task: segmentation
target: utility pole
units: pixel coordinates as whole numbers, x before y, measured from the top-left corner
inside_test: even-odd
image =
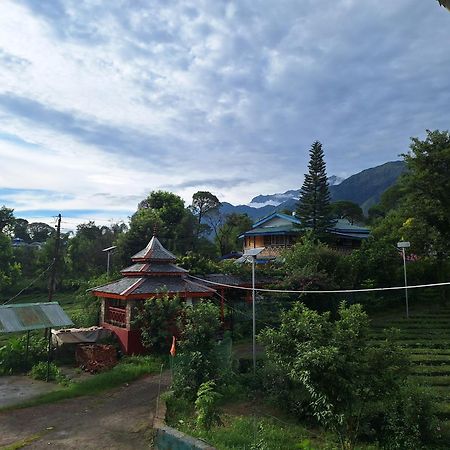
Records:
[[[54,255],[52,268],[50,276],[48,300],[51,302],[53,298],[53,296],[55,289],[55,285],[56,273],[59,257],[60,244],[61,224],[61,214],[58,214],[56,236],[54,251]],[[46,327],[47,339],[48,337],[47,350],[47,370],[46,381],[49,382],[50,374],[50,366],[52,345],[51,342],[51,329]]]
[[[61,222],[61,214],[58,214],[56,234],[56,238],[55,242],[54,253],[53,264],[50,276],[49,284],[49,288],[48,301],[52,301],[55,289],[55,285],[56,273],[59,257],[60,244]]]

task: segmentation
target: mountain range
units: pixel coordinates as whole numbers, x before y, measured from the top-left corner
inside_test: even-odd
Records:
[[[406,164],[402,161],[392,161],[375,167],[364,170],[345,179],[334,176],[328,178],[330,192],[332,201],[347,200],[359,204],[366,214],[370,207],[379,202],[381,195],[396,182],[399,176],[406,170]],[[259,195],[253,198],[248,205],[239,205],[235,206],[229,203],[224,202],[221,206],[221,212],[225,214],[236,213],[245,213],[254,220],[264,217],[275,211],[288,210],[295,210],[297,202],[299,197],[300,189],[293,189],[285,192],[266,195]]]

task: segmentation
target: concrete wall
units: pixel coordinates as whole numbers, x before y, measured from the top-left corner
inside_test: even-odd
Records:
[[[166,408],[165,401],[161,399],[158,406],[153,426],[156,432],[154,447],[157,450],[217,450],[205,442],[187,435],[165,424]]]

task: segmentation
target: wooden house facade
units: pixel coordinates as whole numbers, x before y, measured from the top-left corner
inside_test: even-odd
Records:
[[[290,247],[297,242],[300,236],[300,221],[297,217],[276,212],[254,223],[251,230],[249,230],[240,236],[243,240],[243,246],[244,252],[252,248],[265,247],[264,251],[257,258],[261,260],[268,260],[273,259],[281,255],[282,251]],[[351,224],[348,220],[340,219],[328,230],[330,245],[338,251],[349,252],[360,247],[362,241],[368,238],[370,230],[367,228]]]

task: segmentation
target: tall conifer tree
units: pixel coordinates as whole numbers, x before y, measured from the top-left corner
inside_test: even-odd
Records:
[[[322,145],[319,141],[315,141],[312,145],[310,151],[310,161],[308,166],[309,172],[305,175],[305,179],[302,187],[300,191],[300,197],[296,213],[301,222],[302,229],[311,229],[317,237],[323,236],[327,229],[334,224],[331,213],[330,206],[330,195],[327,178],[326,167]]]

